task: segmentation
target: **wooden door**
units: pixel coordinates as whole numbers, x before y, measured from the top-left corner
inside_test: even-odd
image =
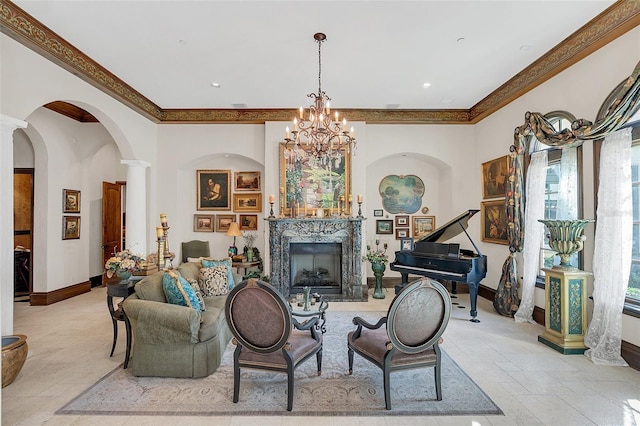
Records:
[[[31,294],[32,290],[33,264],[32,260],[33,234],[34,168],[14,168],[14,189],[13,193],[14,197],[14,272],[14,296],[27,296]]]
[[[121,197],[121,185],[117,183],[103,182],[102,199],[102,238],[103,266],[114,253],[122,250]],[[103,285],[106,285],[106,276],[103,276]]]

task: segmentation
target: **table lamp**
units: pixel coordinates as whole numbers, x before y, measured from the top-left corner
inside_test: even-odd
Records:
[[[237,255],[238,251],[236,245],[235,247],[236,237],[238,236],[242,236],[242,232],[239,229],[238,223],[236,222],[231,222],[229,226],[229,228],[226,233],[227,236],[233,236],[234,238],[233,245],[229,247],[228,252],[229,256],[233,258],[233,256]]]

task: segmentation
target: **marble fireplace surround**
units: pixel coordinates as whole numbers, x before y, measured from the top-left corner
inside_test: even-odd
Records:
[[[271,283],[285,298],[289,298],[291,281],[290,272],[290,243],[338,243],[342,245],[342,274],[339,294],[325,294],[324,299],[328,301],[367,301],[368,295],[366,281],[363,286],[361,249],[362,241],[362,219],[356,218],[304,218],[300,219],[290,218],[266,219],[269,224],[269,234]]]

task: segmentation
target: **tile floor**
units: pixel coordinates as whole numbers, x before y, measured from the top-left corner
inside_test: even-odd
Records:
[[[598,367],[581,355],[565,356],[537,342],[537,336],[543,332],[542,326],[531,324],[516,324],[512,319],[499,316],[487,300],[478,298],[480,323],[475,324],[468,321],[468,295],[459,295],[458,302],[467,308],[454,310],[442,347],[504,411],[505,416],[379,417],[242,417],[100,416],[54,415],[55,411],[121,363],[124,356],[124,325],[120,323],[120,338],[113,357],[108,357],[112,339],[112,328],[106,305],[106,289],[99,287],[86,294],[48,306],[30,306],[25,302],[15,304],[14,332],[27,335],[30,352],[23,370],[12,384],[2,390],[1,425],[123,425],[297,425],[304,421],[305,426],[360,425],[374,426],[394,425],[640,425],[640,372],[627,367]],[[335,302],[330,305],[329,310],[354,311],[384,311],[393,296],[393,289],[387,289],[387,297],[382,300],[369,299],[366,303]]]

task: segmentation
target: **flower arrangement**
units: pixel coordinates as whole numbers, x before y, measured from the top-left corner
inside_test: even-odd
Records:
[[[257,238],[257,234],[253,233],[246,232],[243,234],[243,238],[245,242],[247,247],[253,247],[254,243]]]
[[[106,273],[108,278],[111,278],[118,271],[124,271],[132,273],[136,272],[144,268],[146,261],[144,255],[133,254],[127,249],[123,250],[123,251],[116,253],[110,258],[109,258],[105,264]]]
[[[386,242],[383,245],[383,249],[379,249],[379,240],[376,240],[376,246],[375,250],[371,248],[371,246],[367,244],[367,251],[365,256],[363,256],[363,260],[372,263],[382,263],[384,264],[388,262],[388,256],[386,255],[386,251],[388,246]]]

